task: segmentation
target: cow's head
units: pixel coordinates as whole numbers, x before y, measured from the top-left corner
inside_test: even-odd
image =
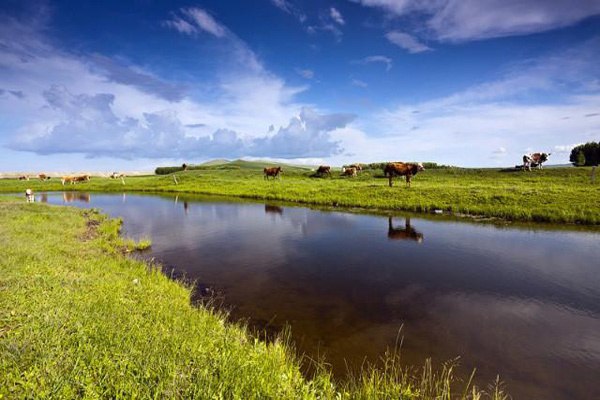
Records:
[[[418,169],[418,171],[424,171],[425,169],[422,163],[418,163],[417,165]]]
[[[548,157],[552,154],[550,153],[541,153],[539,161],[542,162],[544,162],[548,160]]]

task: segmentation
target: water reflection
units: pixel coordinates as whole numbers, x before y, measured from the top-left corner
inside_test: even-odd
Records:
[[[81,192],[62,192],[63,202],[68,203],[72,203],[77,201],[81,202],[90,203],[91,198],[89,194]]]
[[[388,222],[388,238],[392,240],[417,241],[415,242],[422,243],[423,241],[424,235],[414,229],[411,225],[409,216],[405,218],[405,225],[403,228],[393,227],[392,217],[390,215]]]
[[[267,214],[271,214],[282,215],[283,213],[283,208],[279,206],[265,204],[265,213]]]
[[[124,230],[129,236],[151,236],[153,245],[148,255],[170,266],[176,266],[182,275],[203,282],[202,291],[220,293],[233,318],[241,318],[258,328],[280,329],[289,323],[298,348],[314,357],[325,354],[337,374],[359,367],[365,359],[373,361],[395,343],[400,326],[404,326],[403,361],[418,366],[429,356],[437,363],[459,356],[465,372],[477,367],[478,383],[485,385],[501,374],[514,397],[535,399],[600,398],[597,379],[600,368],[600,276],[596,260],[600,259],[599,234],[593,233],[508,228],[419,218],[384,217],[247,203],[223,203],[212,200],[197,201],[193,196],[162,197],[145,195],[129,195],[126,204],[117,196],[95,194],[91,204],[80,202],[75,205],[98,207],[114,216],[124,217]],[[48,201],[60,203],[61,195],[49,195]],[[400,246],[397,240],[422,244]],[[382,235],[387,226],[388,238]]]

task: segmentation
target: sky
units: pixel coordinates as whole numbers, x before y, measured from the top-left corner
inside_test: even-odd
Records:
[[[352,162],[417,161],[472,167],[514,166],[526,152],[551,152],[550,164],[566,163],[572,146],[600,138],[600,0],[317,0],[73,1],[4,0],[0,4],[0,168],[1,172],[84,170],[149,170],[161,165],[195,164],[215,158],[269,159],[295,163],[340,165]]]

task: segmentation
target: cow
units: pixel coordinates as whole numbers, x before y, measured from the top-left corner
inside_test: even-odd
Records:
[[[538,167],[538,169],[542,169],[542,164],[547,161],[551,153],[534,153],[530,154],[525,154],[523,157],[523,165],[522,167],[523,171],[531,171],[531,166]]]
[[[327,175],[331,176],[331,168],[330,166],[322,165],[320,166],[319,166],[316,172],[316,174],[320,176]]]
[[[33,190],[31,189],[26,189],[25,193],[26,199],[26,200],[28,203],[36,201],[35,200],[35,196],[34,198]]]
[[[23,175],[22,175],[17,178],[20,180],[25,180],[29,181],[30,180],[29,175],[25,175],[27,174]]]
[[[355,163],[351,165],[348,167],[355,168],[357,172],[360,171],[362,171],[363,168],[362,167],[359,163]]]
[[[357,175],[357,169],[354,167],[345,167],[343,170],[343,175],[351,177],[356,177]]]
[[[278,167],[265,167],[263,170],[264,175],[264,179],[269,179],[267,178],[271,176],[274,180],[277,176],[281,179],[280,173],[281,175],[284,171],[280,166]]]
[[[82,175],[79,175],[74,177],[73,180],[74,183],[81,182],[90,181],[90,176],[86,174]]]
[[[113,172],[109,177],[109,178],[114,179],[120,178],[124,177],[124,174],[122,173],[117,172]]]
[[[44,174],[39,174],[38,177],[41,181],[43,181],[47,179],[50,179],[50,177]]]
[[[388,230],[388,238],[391,240],[398,240],[415,241],[422,244],[424,235],[412,228],[410,222],[410,218],[405,218],[405,228],[393,228],[392,218],[390,215],[389,219]]]
[[[61,180],[61,182],[63,186],[67,183],[74,184],[75,182],[74,177],[68,176],[64,176]]]
[[[387,164],[384,169],[384,174],[388,176],[389,182],[389,186],[392,187],[393,183],[393,176],[405,176],[406,184],[409,188],[411,185],[411,178],[419,172],[426,170],[421,163],[413,163],[393,162]]]

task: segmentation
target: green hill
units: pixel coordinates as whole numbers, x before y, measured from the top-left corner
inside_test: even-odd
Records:
[[[201,164],[199,165],[206,166],[213,166],[225,164],[229,163],[230,161],[226,159],[215,159],[208,161]]]

